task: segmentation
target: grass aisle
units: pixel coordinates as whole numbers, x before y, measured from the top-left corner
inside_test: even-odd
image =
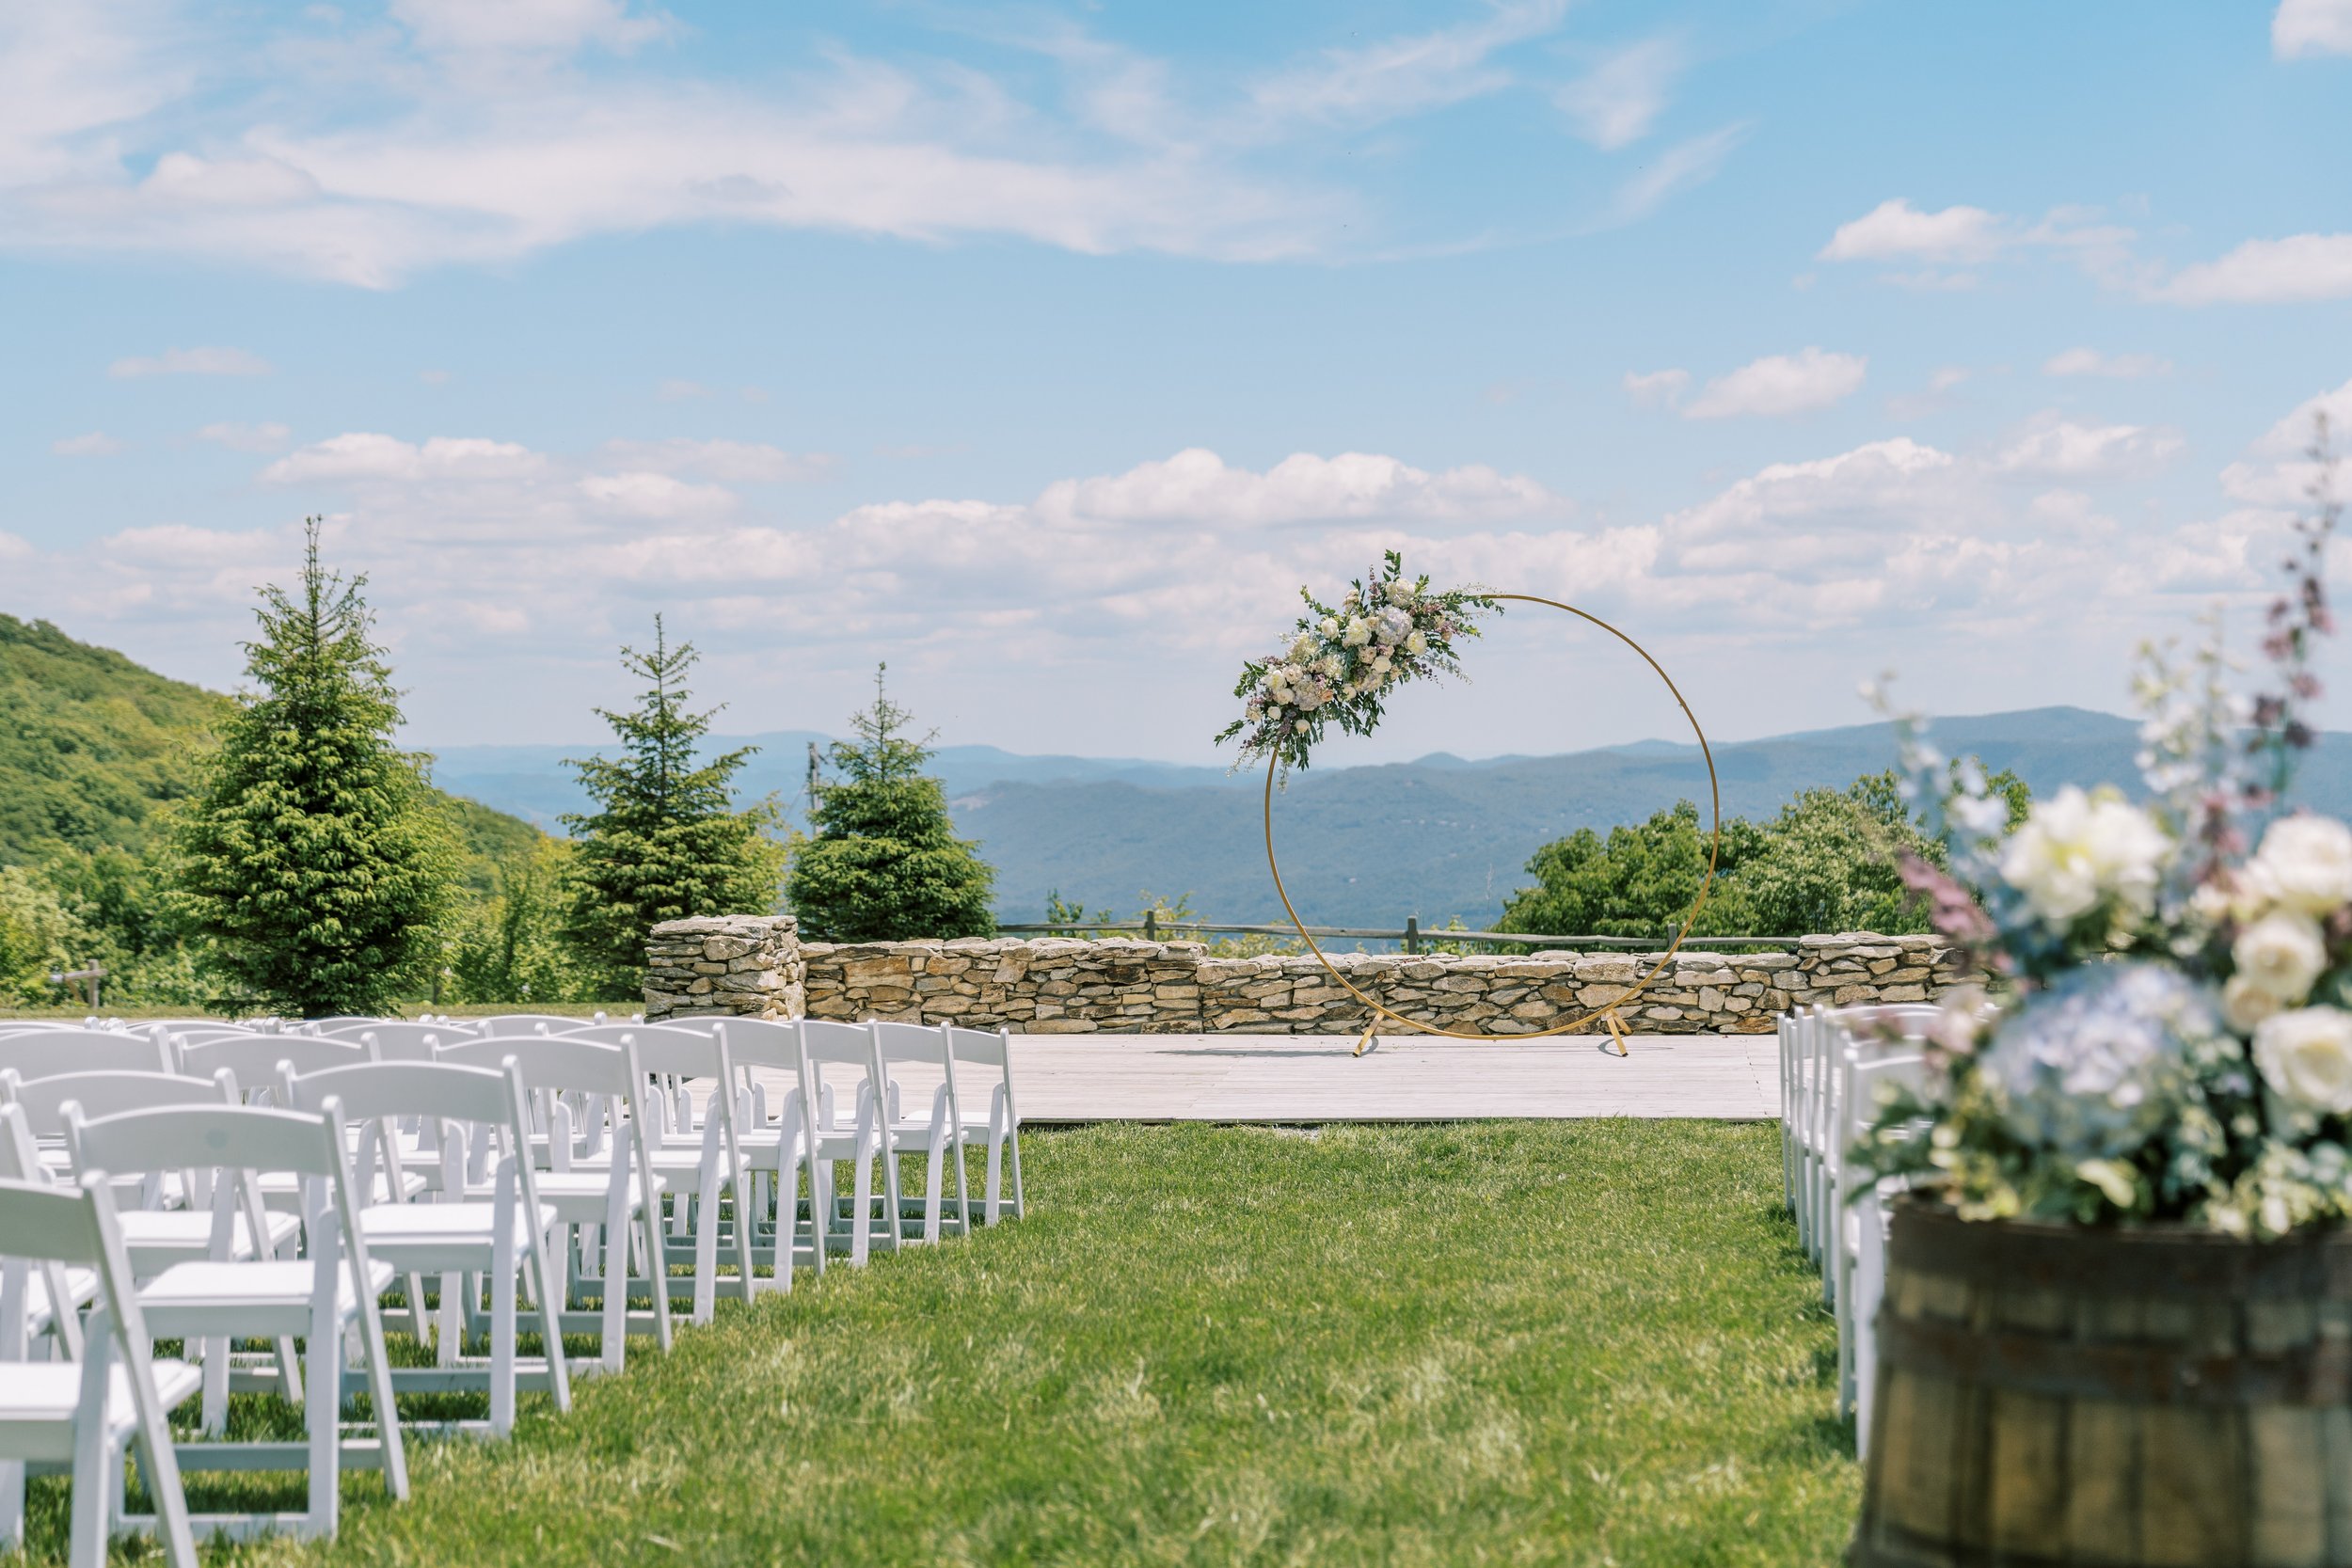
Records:
[[[354,1479],[342,1541],[328,1548],[253,1545],[238,1560],[431,1563],[1413,1563],[1827,1564],[1841,1554],[1858,1494],[1848,1427],[1833,1419],[1834,1332],[1779,1209],[1778,1132],[1771,1125],[1608,1121],[1328,1129],[1312,1137],[1255,1129],[1101,1127],[1029,1138],[1028,1222],[827,1279],[684,1335],[668,1362],[636,1357],[624,1379],[582,1385],[572,1418],[528,1418],[511,1446],[419,1445],[413,1503],[388,1508],[372,1479]]]

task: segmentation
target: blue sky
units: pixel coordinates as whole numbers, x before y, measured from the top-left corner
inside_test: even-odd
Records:
[[[1909,699],[1942,711],[2124,703],[2130,647],[2220,604],[2249,630],[2305,474],[2296,453],[2315,406],[2352,425],[2352,1],[1937,8],[1887,4],[695,7],[581,0],[397,0],[381,7],[105,4],[0,8],[0,602],[192,679],[232,685],[254,584],[290,570],[304,513],[326,515],[333,559],[370,574],[419,742],[583,739],[628,691],[612,658],[660,611],[707,654],[702,685],[734,731],[837,727],[885,657],[900,695],[952,741],[1207,761],[1238,658],[1274,641],[1298,583],[1336,584],[1387,546],[1439,578],[1562,597],[1619,622],[1673,670],[1712,735],[1729,738],[1862,720],[1855,683],[1894,668]],[[1415,696],[1354,757],[1559,750],[1676,732],[1675,713],[1623,652],[1524,614],[1473,657],[1473,686]]]

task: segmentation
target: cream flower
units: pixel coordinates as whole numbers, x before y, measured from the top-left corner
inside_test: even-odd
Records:
[[[2242,929],[2232,949],[2237,975],[2257,986],[2282,1004],[2291,1005],[2303,1001],[2328,964],[2325,939],[2316,922],[2307,916],[2281,910],[2267,915]]]
[[[1405,639],[1403,645],[1408,653],[1419,655],[1425,652],[1428,645],[1426,638],[1422,632],[1416,630]]]
[[[1386,591],[1386,595],[1391,605],[1401,607],[1410,606],[1416,596],[1413,585],[1399,581],[1389,584]]]
[[[1320,645],[1317,639],[1310,633],[1302,632],[1290,647],[1289,656],[1292,662],[1304,663],[1311,658]]]
[[[1351,647],[1360,647],[1371,641],[1373,633],[1370,622],[1359,616],[1348,621],[1342,637],[1343,643]]]
[[[2280,1097],[2300,1107],[2330,1114],[2352,1112],[2352,1014],[2326,1006],[2280,1013],[2263,1022],[2253,1037],[2253,1059],[2264,1079]]]
[[[1295,721],[1294,728],[1295,733],[1302,735],[1309,733],[1311,726],[1310,721],[1302,718]]]
[[[2152,910],[2162,866],[2171,850],[2170,841],[2148,815],[2109,792],[2092,796],[2071,784],[2047,800],[2037,803],[2005,847],[2000,868],[2003,879],[2025,895],[2034,912],[2051,925],[2068,925],[2111,896],[2136,913]]]
[[[2312,916],[2326,915],[2352,901],[2352,831],[2333,819],[2308,814],[2298,814],[2276,819],[2266,830],[2249,869],[2255,872],[2259,883],[2285,907]]]
[[[1327,638],[1336,636],[1340,629],[1340,623],[1334,618],[1326,616],[1318,624],[1318,630]]]
[[[2221,994],[2224,1018],[2231,1028],[2239,1034],[2251,1036],[2263,1022],[2281,1010],[2282,1005],[2278,997],[2264,989],[2245,974],[2234,974],[2224,984]]]

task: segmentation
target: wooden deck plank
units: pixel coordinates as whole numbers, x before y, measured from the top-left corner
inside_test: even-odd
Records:
[[[1494,1045],[1406,1037],[1385,1040],[1360,1059],[1353,1055],[1354,1037],[1089,1035],[1013,1037],[1014,1072],[1025,1121],[1040,1123],[1107,1120],[1292,1122],[1622,1117],[1766,1119],[1778,1116],[1777,1047],[1772,1036],[1635,1036],[1626,1058],[1601,1049],[1593,1037]],[[904,1115],[921,1115],[936,1081],[903,1073]]]

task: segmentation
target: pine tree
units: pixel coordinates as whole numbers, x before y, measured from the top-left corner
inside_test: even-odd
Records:
[[[660,922],[700,915],[765,912],[775,905],[784,848],[766,832],[776,817],[771,803],[733,810],[729,781],[757,748],[739,748],[696,764],[697,747],[718,709],[691,714],[686,677],[698,657],[691,642],[670,650],[661,619],[656,616],[657,646],[649,655],[624,646],[622,665],[651,684],[630,713],[596,710],[621,740],[622,756],[567,760],[599,810],[562,817],[578,840],[569,875],[572,892],[564,934],[606,997],[632,994],[642,987],[646,935]]]
[[[176,910],[210,948],[209,963],[234,986],[278,1011],[304,1016],[380,1011],[389,1006],[437,948],[437,929],[453,907],[461,863],[454,830],[426,780],[427,758],[393,745],[401,716],[383,650],[373,641],[362,575],[346,580],[319,562],[319,519],[310,518],[298,596],[270,585],[261,590],[260,640],[244,644],[252,690],[240,697],[215,749],[200,761],[198,788],[174,823],[171,874]]]
[[[859,739],[832,745],[829,758],[841,778],[811,781],[813,837],[794,837],[788,895],[805,936],[826,941],[857,942],[992,935],[993,869],[977,856],[977,844],[955,838],[942,783],[920,772],[931,754],[926,742],[907,738],[910,713],[889,700],[878,669],[875,703],[851,720]]]

